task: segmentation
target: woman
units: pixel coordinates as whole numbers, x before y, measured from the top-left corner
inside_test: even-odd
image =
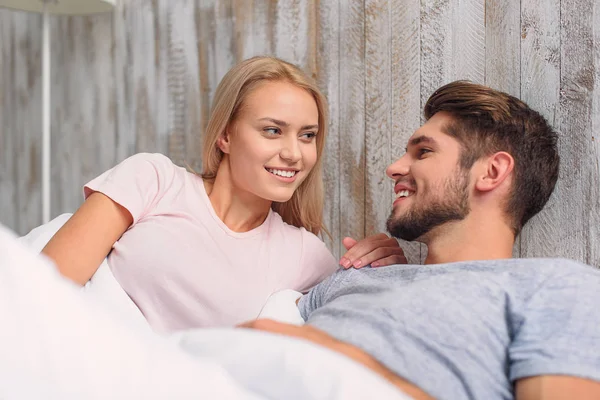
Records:
[[[271,57],[255,57],[241,63],[228,72],[216,90],[212,113],[205,133],[203,151],[203,173],[201,177],[176,166],[166,157],[156,154],[136,154],[84,186],[85,202],[42,251],[54,260],[62,274],[83,285],[90,279],[105,257],[116,279],[140,309],[155,331],[168,331],[197,327],[233,325],[256,317],[270,294],[282,289],[307,290],[334,271],[337,263],[317,235],[322,229],[322,191],[321,162],[327,128],[327,104],[316,84],[295,66]],[[371,240],[379,247],[378,254],[390,263],[402,253],[398,246],[387,248]]]

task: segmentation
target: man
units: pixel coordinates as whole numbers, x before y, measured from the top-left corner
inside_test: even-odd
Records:
[[[440,398],[455,399],[600,399],[600,271],[573,261],[558,259],[511,259],[515,238],[528,220],[541,210],[552,193],[558,174],[557,135],[540,115],[516,98],[480,85],[459,81],[440,88],[429,98],[424,110],[427,122],[409,139],[405,155],[387,168],[387,175],[395,181],[396,200],[386,226],[393,237],[425,243],[429,247],[425,266],[401,265],[382,268],[342,269],[299,300],[298,307],[307,324],[299,327],[267,321],[257,321],[246,326],[305,338],[343,353],[373,369],[416,399]],[[353,264],[351,249],[346,258]]]

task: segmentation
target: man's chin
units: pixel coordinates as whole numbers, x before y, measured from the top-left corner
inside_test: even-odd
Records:
[[[431,229],[427,229],[423,226],[419,226],[409,221],[402,221],[400,214],[401,215],[406,213],[402,213],[392,212],[386,223],[386,227],[391,236],[395,237],[395,238],[410,242],[417,242],[426,243],[428,235]]]

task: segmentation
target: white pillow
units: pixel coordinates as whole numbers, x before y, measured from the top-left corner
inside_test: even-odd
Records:
[[[289,289],[274,292],[268,299],[266,303],[263,307],[257,319],[262,319],[264,318],[286,323],[297,325],[303,325],[305,321],[302,318],[298,308],[296,302],[302,295],[302,293]]]
[[[109,267],[106,258],[92,277],[82,289],[87,295],[103,303],[106,307],[111,312],[124,323],[136,328],[144,330],[151,330],[149,325],[141,312],[116,280]],[[40,253],[44,247],[53,236],[68,220],[73,214],[65,213],[45,224],[35,228],[26,235],[18,239],[20,242],[28,247],[36,253]]]

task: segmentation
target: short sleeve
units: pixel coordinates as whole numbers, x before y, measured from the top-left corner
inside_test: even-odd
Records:
[[[338,263],[324,243],[315,235],[301,228],[302,242],[302,251],[300,267],[300,278],[298,282],[297,290],[304,293],[330,275],[336,271],[339,267]]]
[[[600,309],[598,305],[600,301],[600,271],[567,260],[563,262],[576,264],[576,268],[569,268],[570,273],[546,279],[528,300],[525,306],[520,323],[516,330],[509,349],[511,382],[526,377],[545,375],[566,375],[600,381]]]
[[[344,280],[357,271],[358,270],[352,269],[344,270],[346,269],[339,268],[336,272],[331,275],[311,289],[307,294],[301,297],[298,303],[298,308],[303,319],[307,321],[312,313],[327,303],[329,299],[330,289],[333,288],[337,288],[343,285]]]
[[[175,166],[168,158],[160,154],[139,153],[128,158],[116,166],[84,185],[84,195],[86,199],[94,192],[102,193],[129,211],[133,218],[134,224],[146,215],[163,195],[170,185],[174,178]]]

